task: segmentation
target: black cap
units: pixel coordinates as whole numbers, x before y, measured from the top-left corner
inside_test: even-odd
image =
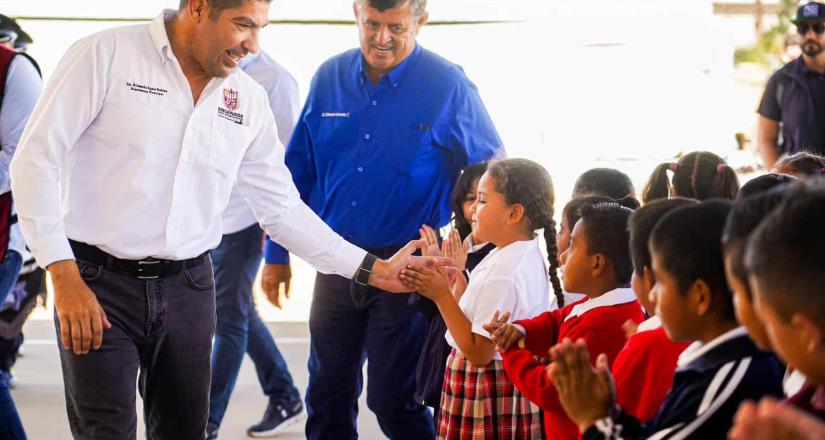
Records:
[[[798,8],[796,19],[791,22],[798,24],[802,22],[813,20],[821,21],[825,19],[825,4],[817,2],[810,2]]]
[[[0,14],[0,31],[11,31],[15,33],[17,37],[14,45],[16,48],[27,45],[32,43],[33,41],[29,35],[21,29],[17,22],[13,19],[4,15]]]

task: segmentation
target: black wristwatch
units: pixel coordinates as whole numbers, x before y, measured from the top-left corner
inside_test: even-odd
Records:
[[[378,258],[368,252],[358,269],[353,279],[355,283],[364,286],[368,285],[370,275],[371,275],[373,267]]]

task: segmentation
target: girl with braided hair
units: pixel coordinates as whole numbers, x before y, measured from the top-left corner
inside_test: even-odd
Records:
[[[584,299],[561,308],[509,323],[506,316],[485,325],[502,354],[505,372],[519,391],[543,410],[545,433],[547,439],[578,439],[578,428],[570,419],[561,405],[555,385],[546,375],[546,363],[541,360],[548,358],[550,348],[567,338],[574,340],[584,339],[595,354],[605,353],[609,362],[613,361],[626,342],[623,324],[629,320],[638,323],[644,320],[642,309],[630,287],[633,268],[630,256],[627,224],[634,207],[638,205],[635,199],[626,198],[619,201],[597,202],[580,207],[580,218],[573,227],[570,245],[561,257],[564,290],[586,294]]]
[[[521,320],[550,309],[549,292],[551,284],[556,295],[562,295],[555,252],[554,189],[549,173],[535,162],[523,159],[509,159],[491,163],[479,181],[476,201],[473,206],[471,224],[474,241],[491,243],[495,246],[473,271],[468,283],[458,273],[451,276],[439,266],[403,270],[400,277],[407,285],[435,302],[448,327],[446,338],[452,349],[446,365],[437,429],[438,439],[490,438],[501,439],[524,439],[543,438],[540,409],[520,394],[505,374],[501,358],[483,325],[501,313]],[[550,267],[549,272],[540,247],[542,237],[548,245]],[[544,228],[543,237],[535,233]]]

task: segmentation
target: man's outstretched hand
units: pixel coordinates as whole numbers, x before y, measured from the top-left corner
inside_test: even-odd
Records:
[[[390,292],[397,293],[407,293],[414,290],[402,282],[400,276],[401,271],[406,268],[419,269],[425,267],[432,266],[436,262],[447,269],[454,268],[454,263],[453,259],[444,257],[428,257],[414,256],[413,254],[420,249],[424,248],[428,244],[423,240],[413,240],[403,247],[392,257],[388,260],[377,260],[374,265],[369,280],[369,284],[380,289]]]

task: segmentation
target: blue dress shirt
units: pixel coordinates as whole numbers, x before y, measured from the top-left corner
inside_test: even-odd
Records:
[[[286,163],[303,200],[334,230],[354,244],[367,249],[402,245],[417,236],[421,225],[426,224],[436,228],[447,224],[451,216],[449,199],[460,170],[468,164],[504,156],[502,143],[474,85],[460,67],[417,45],[413,52],[400,64],[373,85],[366,74],[360,49],[353,49],[330,59],[321,66],[313,79],[307,101],[286,152]],[[266,263],[287,263],[287,250],[270,241],[266,250]]]

